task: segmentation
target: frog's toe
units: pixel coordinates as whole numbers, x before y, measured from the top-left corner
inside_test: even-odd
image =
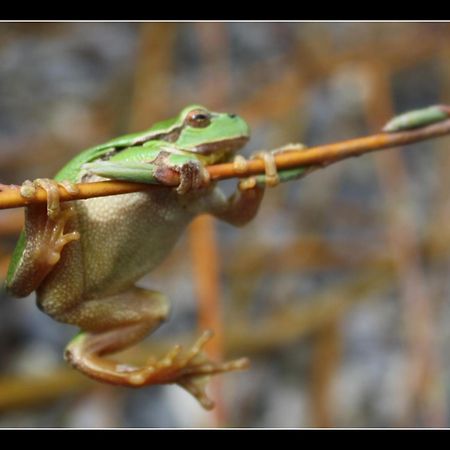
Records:
[[[75,212],[74,208],[72,206],[68,207],[64,207],[56,218],[47,220],[38,231],[34,252],[37,260],[41,262],[45,267],[50,266],[54,266],[59,260],[63,249],[69,242],[80,239],[80,234],[78,231],[64,232],[67,222],[74,216]]]
[[[261,151],[252,155],[252,159],[263,159],[265,166],[265,182],[267,186],[272,187],[277,186],[280,182],[274,154],[273,152],[265,151]]]
[[[183,388],[196,398],[205,409],[212,409],[215,403],[206,395],[206,388],[211,376],[221,373],[238,370],[242,370],[248,368],[250,361],[246,358],[242,358],[232,361],[220,363],[214,362],[210,360],[203,354],[198,354],[198,356],[193,358],[183,369],[183,374],[176,382],[179,386]]]
[[[270,187],[275,187],[280,183],[280,179],[275,159],[276,152],[264,151],[260,151],[251,155],[251,159],[261,159],[264,161],[265,169],[265,174],[262,176],[251,176],[240,181],[239,188],[242,191],[253,189],[259,182]],[[242,173],[247,170],[247,160],[239,156],[238,155],[233,162],[235,170]]]
[[[213,409],[215,405],[214,401],[208,397],[206,391],[206,387],[209,381],[210,377],[208,376],[199,376],[192,378],[187,378],[183,380],[178,381],[178,384],[192,395],[201,405],[204,409],[209,410]]]
[[[32,199],[36,197],[38,187],[39,187],[45,190],[47,194],[47,214],[51,219],[55,219],[59,216],[60,210],[60,199],[59,186],[65,189],[69,194],[77,194],[79,190],[74,183],[67,181],[57,181],[45,178],[39,178],[33,181],[27,180],[20,186],[20,194],[27,199]]]
[[[180,345],[174,346],[166,355],[157,361],[149,361],[146,366],[127,375],[130,385],[137,386],[156,384],[167,384],[176,383],[194,396],[205,409],[210,409],[215,405],[208,397],[205,390],[208,382],[211,376],[221,373],[238,370],[242,370],[248,367],[249,363],[248,358],[242,358],[237,360],[219,363],[211,361],[202,351],[204,346],[212,338],[212,332],[206,330],[188,351],[183,353]]]
[[[177,188],[177,192],[180,194],[184,194],[190,191],[194,191],[202,188],[208,185],[210,180],[209,173],[203,165],[199,161],[193,160],[185,163],[181,166],[179,173],[180,178],[180,182]]]
[[[20,192],[21,196],[27,199],[31,199],[35,197],[36,195],[36,186],[34,182],[30,180],[25,180],[20,187]]]

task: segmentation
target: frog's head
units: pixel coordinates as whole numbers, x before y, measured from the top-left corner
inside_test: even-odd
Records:
[[[215,159],[225,160],[231,156],[247,142],[250,136],[250,131],[248,125],[242,118],[235,114],[212,112],[200,105],[192,105],[183,109],[178,117],[178,123],[182,124],[176,140],[177,146],[187,151],[207,156],[215,156]]]

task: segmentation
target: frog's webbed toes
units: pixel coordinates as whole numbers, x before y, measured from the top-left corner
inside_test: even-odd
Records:
[[[37,188],[40,187],[46,191],[47,195],[47,213],[49,218],[56,219],[60,212],[60,201],[59,186],[63,187],[69,194],[74,194],[78,193],[78,189],[74,183],[67,181],[57,181],[45,178],[39,178],[33,181],[27,180],[20,186],[20,194],[27,199],[31,199],[36,196]]]
[[[270,187],[274,187],[278,185],[280,181],[276,164],[275,157],[275,153],[267,151],[261,151],[252,155],[252,159],[262,159],[264,163],[265,167],[265,184]]]
[[[64,231],[66,224],[75,214],[75,209],[71,205],[61,210],[54,224],[49,226],[48,235],[48,239],[46,242],[48,255],[52,260],[54,265],[60,258],[61,252],[64,246],[70,242],[80,238],[80,234],[78,231],[74,231],[66,233]]]
[[[280,180],[274,156],[276,152],[260,151],[251,155],[250,159],[261,159],[264,161],[265,169],[265,173],[263,176],[263,184],[272,187],[277,186],[280,182]],[[252,176],[239,181],[239,189],[243,191],[253,189],[260,181],[261,176]],[[240,155],[237,154],[233,162],[236,172],[245,172],[248,161]]]
[[[249,367],[249,360],[246,358],[241,358],[236,360],[220,363],[213,362],[203,355],[202,354],[203,359],[197,359],[196,363],[186,367],[186,373],[175,382],[194,396],[205,409],[212,409],[214,406],[214,402],[206,395],[206,387],[212,375],[225,372],[245,369]]]
[[[180,182],[176,190],[180,194],[184,194],[190,191],[194,191],[202,188],[208,185],[210,180],[209,173],[203,165],[199,161],[195,160],[191,160],[182,164],[179,169]]]
[[[259,151],[251,155],[250,159],[261,159],[264,161],[265,169],[264,175],[256,175],[240,180],[239,185],[239,189],[243,191],[251,189],[258,185],[274,187],[283,182],[289,181],[294,179],[298,179],[316,169],[318,166],[300,167],[292,169],[278,169],[276,164],[275,155],[308,149],[302,144],[289,144],[280,148],[269,151]],[[233,162],[236,173],[246,173],[248,161],[238,154]]]
[[[62,186],[68,193],[75,193],[78,191],[76,187],[73,183],[66,181],[59,182],[49,179],[37,179],[33,181],[28,180],[23,183],[20,191],[22,196],[29,199],[35,198],[38,186],[42,188],[47,192],[47,215],[41,213],[42,209],[41,205],[29,205],[27,214],[30,220],[34,225],[35,229],[35,241],[33,253],[36,260],[43,273],[53,266],[59,261],[62,249],[67,244],[72,241],[80,238],[79,232],[75,231],[64,233],[67,223],[75,216],[75,210],[73,206],[65,205],[61,207],[60,203],[59,186]]]
[[[33,251],[35,258],[45,267],[52,267],[59,261],[63,247],[70,242],[79,239],[80,235],[78,231],[64,232],[67,222],[74,216],[75,212],[73,206],[66,206],[61,210],[56,218],[52,219],[48,218],[45,222],[40,222],[36,230],[36,236],[35,245]]]
[[[206,393],[206,386],[211,376],[221,373],[232,371],[245,369],[249,366],[249,362],[247,358],[242,358],[231,361],[219,363],[211,361],[202,351],[204,346],[212,338],[212,332],[206,330],[188,351],[183,353],[179,345],[174,346],[166,355],[157,361],[151,361],[144,367],[133,372],[128,375],[130,383],[135,386],[155,384],[164,384],[175,383],[182,387],[193,395],[205,409],[209,409],[213,408],[214,404],[208,397]]]
[[[60,259],[64,247],[69,243],[80,238],[80,234],[72,226],[72,220],[76,212],[74,206],[67,204],[60,205],[58,183],[53,180],[37,180],[24,182],[20,190],[21,194],[27,199],[35,199],[37,188],[42,186],[47,192],[47,208],[45,204],[32,202],[26,206],[25,211],[26,218],[25,225],[25,234],[29,233],[32,238],[26,240],[24,255],[28,260],[30,269],[26,269],[25,284],[36,288],[50,272]],[[69,190],[70,186],[66,185],[64,189]]]
[[[121,363],[104,358],[103,356],[116,351],[123,346],[127,339],[135,335],[136,330],[140,330],[139,324],[97,334],[89,333],[81,333],[72,340],[66,348],[65,359],[74,367],[96,380],[118,385],[137,388],[153,385],[164,384],[177,384],[193,395],[205,409],[210,409],[215,405],[208,397],[205,390],[210,377],[216,374],[245,369],[249,366],[249,360],[245,358],[220,363],[211,361],[203,351],[205,344],[212,338],[212,332],[206,331],[197,339],[190,349],[183,351],[181,345],[175,345],[161,358],[150,358],[143,366],[139,367]]]

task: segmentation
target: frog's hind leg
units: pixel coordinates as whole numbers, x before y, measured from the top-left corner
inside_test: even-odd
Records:
[[[169,312],[169,305],[167,299],[160,293],[135,287],[123,293],[105,298],[88,301],[77,304],[74,308],[61,312],[54,318],[60,321],[77,325],[84,331],[75,336],[66,348],[65,357],[75,367],[88,375],[100,380],[114,384],[122,384],[126,383],[120,373],[129,371],[134,368],[125,364],[117,364],[101,357],[104,355],[120,351],[138,342],[155,329],[166,319]]]
[[[40,185],[47,193],[47,206],[39,204],[29,204],[25,210],[25,228],[20,238],[22,243],[16,247],[16,251],[23,249],[20,264],[21,271],[16,273],[12,280],[7,282],[7,289],[18,297],[24,297],[38,288],[44,279],[52,270],[61,258],[62,251],[70,242],[80,240],[80,233],[74,229],[73,223],[76,219],[75,207],[69,204],[60,205],[58,185],[62,185],[68,192],[75,192],[75,187],[69,187],[69,182],[60,182],[44,179],[38,179],[33,182],[29,181],[24,182],[21,189],[21,193],[25,198],[32,199],[36,194],[36,187]]]
[[[76,336],[66,348],[65,357],[73,366],[91,378],[113,384],[135,387],[157,384],[176,383],[191,393],[206,409],[213,408],[213,403],[205,394],[205,385],[211,375],[245,368],[249,364],[245,358],[231,362],[217,363],[210,361],[201,350],[212,336],[211,332],[204,332],[189,350],[182,352],[181,346],[176,345],[161,359],[150,358],[143,367],[137,367],[117,362],[104,358],[105,355],[122,350],[139,341],[158,326],[167,316],[169,309],[167,300],[162,294],[135,287],[125,293],[106,298],[84,302],[61,317],[64,322],[76,324],[85,331]]]

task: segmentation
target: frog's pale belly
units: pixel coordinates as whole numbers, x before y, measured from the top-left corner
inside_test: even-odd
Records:
[[[116,292],[146,274],[161,262],[170,251],[187,224],[194,215],[182,207],[177,200],[177,194],[172,191],[159,190],[114,196],[80,202],[77,208],[79,216],[79,229],[81,236],[81,247],[85,276],[85,293],[101,293],[105,295]]]
[[[69,308],[82,301],[115,294],[125,289],[160,263],[169,252],[186,226],[195,214],[181,203],[177,194],[171,190],[156,190],[78,201],[74,203],[77,211],[77,224],[73,227],[80,232],[80,240],[72,242],[64,249],[59,263],[38,289],[38,303],[51,315],[54,308],[65,307]]]

